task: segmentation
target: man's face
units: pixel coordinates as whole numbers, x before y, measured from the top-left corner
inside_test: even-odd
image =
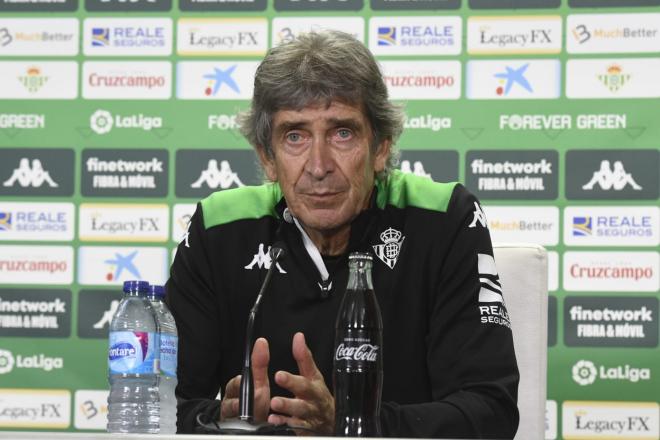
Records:
[[[272,143],[274,158],[261,157],[268,178],[279,183],[290,210],[307,229],[322,233],[331,233],[349,224],[367,206],[374,183],[374,173],[384,169],[390,146],[389,140],[382,142],[374,154],[370,148],[372,134],[370,125],[361,108],[333,100],[330,106],[322,105],[311,105],[301,110],[279,110],[273,117]]]

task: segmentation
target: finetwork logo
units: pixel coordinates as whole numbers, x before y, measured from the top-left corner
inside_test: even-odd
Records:
[[[90,116],[90,127],[96,134],[103,135],[109,133],[113,128],[124,129],[140,129],[144,131],[149,131],[163,126],[163,121],[161,117],[149,116],[143,114],[123,115],[114,115],[108,111],[99,109]]]
[[[592,385],[597,380],[624,381],[634,383],[651,380],[651,370],[648,368],[639,368],[631,366],[627,364],[611,367],[607,367],[603,365],[597,366],[592,361],[586,360],[579,360],[572,368],[572,377],[575,382],[581,386],[585,386]]]

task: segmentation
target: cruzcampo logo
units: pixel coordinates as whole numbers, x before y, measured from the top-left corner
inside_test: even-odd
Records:
[[[607,67],[606,74],[597,75],[598,79],[612,92],[616,92],[624,86],[628,81],[632,75],[623,73],[623,68],[617,64],[613,64]]]

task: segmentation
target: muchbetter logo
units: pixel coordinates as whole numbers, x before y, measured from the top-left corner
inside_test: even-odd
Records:
[[[591,361],[585,360],[580,360],[573,366],[572,370],[572,374],[573,380],[577,383],[582,386],[590,385],[594,383],[596,379],[597,375],[597,370],[595,365]]]
[[[11,372],[14,366],[15,360],[13,354],[9,351],[0,349],[0,374],[5,374]]]
[[[108,111],[100,109],[92,114],[90,118],[90,127],[96,134],[103,135],[109,133],[113,128],[130,129],[140,129],[144,131],[149,131],[156,128],[162,128],[163,122],[162,117],[149,116],[141,113],[129,115],[114,115]]]

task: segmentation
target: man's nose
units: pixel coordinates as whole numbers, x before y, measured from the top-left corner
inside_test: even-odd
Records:
[[[334,161],[332,154],[331,147],[323,136],[315,136],[309,151],[309,155],[306,164],[305,170],[316,179],[322,179],[329,173],[333,171],[334,167]]]

